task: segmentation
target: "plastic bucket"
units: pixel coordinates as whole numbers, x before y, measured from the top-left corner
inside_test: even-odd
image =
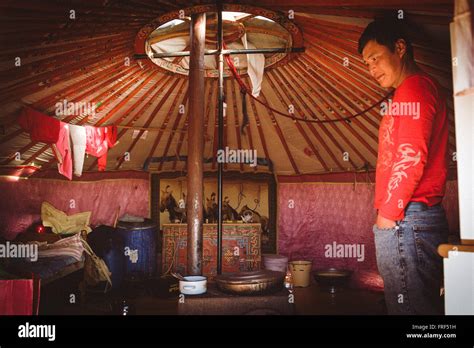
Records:
[[[263,257],[263,261],[264,269],[275,271],[283,272],[286,273],[288,265],[288,259],[286,256],[270,254],[264,254]]]
[[[308,287],[310,284],[310,278],[312,265],[312,261],[291,261],[289,264],[290,271],[292,274],[294,285],[296,287]]]
[[[124,279],[136,281],[148,279],[154,275],[156,267],[156,234],[157,226],[150,220],[146,218],[144,222],[129,222],[119,221],[117,225],[117,233],[123,238],[124,246],[123,252],[124,264]]]

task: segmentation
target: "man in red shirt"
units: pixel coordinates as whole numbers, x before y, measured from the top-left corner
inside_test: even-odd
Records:
[[[359,41],[359,49],[372,77],[384,88],[395,88],[393,98],[381,104],[382,119],[379,130],[379,145],[376,171],[375,206],[377,214],[374,232],[378,268],[385,284],[385,299],[389,314],[443,314],[443,303],[439,293],[443,282],[442,259],[437,253],[437,245],[447,241],[448,228],[445,213],[441,205],[445,190],[448,153],[448,123],[445,100],[440,87],[434,79],[422,71],[414,61],[412,45],[400,22],[377,20],[368,25]]]

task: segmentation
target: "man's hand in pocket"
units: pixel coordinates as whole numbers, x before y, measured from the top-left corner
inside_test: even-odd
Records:
[[[378,214],[377,216],[376,223],[377,227],[381,229],[388,229],[392,228],[396,226],[396,221],[388,219]]]

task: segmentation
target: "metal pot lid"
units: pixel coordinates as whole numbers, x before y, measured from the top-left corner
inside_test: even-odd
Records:
[[[341,269],[330,268],[328,269],[323,269],[315,271],[314,274],[319,277],[347,277],[351,275],[352,271],[351,270]]]
[[[266,270],[257,270],[259,271],[243,272],[216,276],[215,279],[217,282],[229,284],[241,284],[256,283],[276,281],[285,277],[285,273],[276,271]]]

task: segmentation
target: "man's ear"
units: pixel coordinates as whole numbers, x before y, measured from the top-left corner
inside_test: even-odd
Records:
[[[406,43],[404,39],[398,39],[395,44],[395,50],[397,54],[398,54],[400,58],[404,58],[403,57],[407,52],[406,47]]]

